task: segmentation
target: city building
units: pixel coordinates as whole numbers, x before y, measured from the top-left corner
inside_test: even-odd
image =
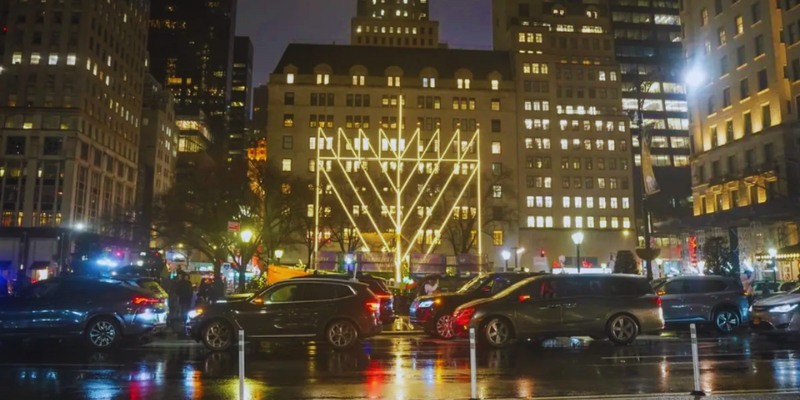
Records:
[[[217,157],[227,155],[229,106],[231,99],[231,87],[237,0],[226,0],[199,2],[192,0],[153,0],[149,35],[150,73],[172,93],[175,98],[177,114],[197,116],[201,112],[206,115],[214,146],[210,149]]]
[[[495,265],[502,265],[500,250],[505,244],[516,243],[517,222],[508,220],[514,216],[505,209],[517,210],[516,181],[516,87],[508,53],[502,52],[433,48],[429,49],[328,45],[290,44],[270,77],[269,88],[267,149],[268,159],[280,168],[284,176],[300,178],[313,182],[318,168],[328,171],[336,170],[331,159],[317,166],[317,150],[329,151],[343,145],[344,152],[349,146],[334,137],[339,129],[354,138],[361,129],[369,137],[361,142],[362,150],[372,145],[376,152],[388,152],[418,143],[412,138],[418,128],[423,142],[414,154],[435,156],[447,150],[447,139],[458,130],[463,131],[461,147],[472,154],[479,150],[481,157],[480,177],[492,195],[483,204],[485,218],[483,251]],[[454,167],[437,166],[435,162],[423,161],[420,176],[449,177]],[[388,220],[390,211],[378,205],[359,215],[372,214],[380,225]],[[288,249],[284,258],[306,260],[307,248]],[[426,227],[421,245],[431,242],[437,233]],[[465,163],[458,173],[465,176],[477,167],[477,163]],[[475,215],[475,206],[464,206],[462,221]],[[453,254],[452,247],[444,240],[436,251]],[[317,142],[318,128],[323,128],[331,138]],[[379,129],[396,139],[399,129],[403,130],[400,141],[379,136]],[[480,142],[469,144],[470,136],[480,129]],[[340,247],[334,242],[322,248],[337,252]],[[333,206],[324,213],[334,215],[340,206]],[[343,159],[348,170],[353,169],[352,160]],[[351,198],[347,208],[361,206]],[[309,205],[309,216],[314,217],[314,202]],[[368,171],[380,173],[381,167],[373,166]],[[415,204],[410,200],[400,207],[411,207]],[[370,243],[370,248],[380,252],[381,248]],[[404,105],[401,118],[398,110],[402,101]],[[325,185],[326,193],[332,191],[331,185]],[[424,207],[413,212],[425,214]],[[390,192],[389,185],[385,183],[384,192]],[[386,164],[386,170],[396,167]],[[436,139],[437,129],[442,134]]]
[[[249,126],[250,138],[256,141],[260,139],[266,138],[268,118],[268,104],[269,100],[268,89],[268,84],[262,84],[253,88],[252,103],[252,117],[249,122]]]
[[[798,126],[798,81],[800,74],[798,19],[800,15],[796,2],[699,0],[682,2],[681,15],[684,31],[683,43],[688,66],[687,82],[691,117],[692,153],[691,163],[694,204],[693,223],[697,228],[700,243],[712,236],[726,237],[735,263],[750,266],[770,277],[772,262],[766,260],[769,248],[776,248],[778,266],[777,279],[798,279],[797,251],[792,249],[798,244],[797,216],[800,181],[798,165],[800,130]]]
[[[139,173],[137,183],[137,199],[136,203],[138,207],[136,240],[142,248],[159,248],[159,244],[152,239],[153,208],[158,204],[160,196],[164,195],[174,185],[178,143],[178,131],[173,98],[170,92],[164,89],[151,75],[147,75],[145,79],[141,128],[139,147]]]
[[[517,242],[509,243],[515,247],[524,247],[537,256],[536,263],[576,268],[576,246],[571,239],[573,232],[582,231],[585,237],[580,248],[582,265],[595,268],[610,265],[617,250],[630,250],[635,246],[633,201],[634,193],[631,141],[628,116],[622,110],[622,85],[620,65],[616,62],[608,1],[494,0],[493,5],[493,37],[495,50],[511,52],[515,74],[517,113],[512,129],[519,133],[507,157],[517,171],[520,234]]]
[[[685,65],[682,55],[681,31],[678,0],[643,1],[633,0],[610,1],[616,60],[621,66],[622,82],[623,110],[632,116],[631,130],[635,164],[633,171],[634,207],[636,214],[636,230],[640,240],[640,247],[644,247],[645,209],[650,215],[652,236],[651,245],[660,249],[660,257],[664,262],[663,267],[668,270],[681,270],[685,258],[687,220],[692,215],[691,192],[691,176],[689,162],[690,145],[688,111],[683,76]],[[660,189],[657,193],[646,194],[642,178],[640,116],[648,142],[655,179]]]
[[[129,217],[133,210],[137,178],[143,88],[146,69],[149,2],[137,0],[106,2],[77,0],[68,2],[3,1],[3,12],[0,61],[0,205],[2,209],[1,232],[17,238],[0,243],[2,262],[27,268],[38,262],[63,262],[71,228],[102,234],[120,233],[110,225],[115,221]]]
[[[234,44],[234,52],[232,74],[232,90],[231,95],[228,154],[228,161],[244,159],[251,138],[247,128],[251,117],[252,99],[253,46],[249,37],[236,36]]]
[[[351,21],[351,45],[427,48],[435,48],[440,46],[439,39],[439,21],[429,20],[429,0],[382,1],[378,2],[373,0],[357,0],[357,14]]]

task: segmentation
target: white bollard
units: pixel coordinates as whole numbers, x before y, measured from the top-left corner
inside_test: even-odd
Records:
[[[705,396],[705,394],[701,387],[700,380],[699,361],[696,326],[693,322],[690,326],[691,340],[692,360],[693,364],[694,384],[694,390],[690,394],[694,396]]]
[[[244,330],[240,329],[238,332],[239,350],[239,400],[245,400],[245,375],[244,371],[245,367],[245,341]]]
[[[470,346],[470,363],[471,385],[471,400],[478,400],[477,391],[477,378],[476,355],[476,335],[475,328],[469,328]]]

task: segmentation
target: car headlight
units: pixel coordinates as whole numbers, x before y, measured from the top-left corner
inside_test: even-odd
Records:
[[[784,304],[786,305],[782,305],[774,307],[769,310],[769,312],[774,313],[786,313],[791,311],[798,307],[798,304]]]
[[[190,320],[195,318],[203,314],[204,310],[200,308],[192,310],[189,313],[188,311],[187,318]]]
[[[434,301],[430,299],[428,300],[424,300],[419,303],[417,307],[420,308],[430,308],[434,303]]]

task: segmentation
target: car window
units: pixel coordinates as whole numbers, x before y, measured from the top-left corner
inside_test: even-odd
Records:
[[[685,284],[687,280],[678,279],[680,280],[675,280],[667,282],[661,289],[666,293],[663,294],[682,294],[687,293]]]
[[[603,280],[603,289],[606,294],[620,296],[640,296],[654,293],[653,289],[645,279],[623,279],[609,278]]]
[[[348,286],[340,284],[318,283],[311,283],[300,285],[299,295],[297,297],[297,301],[323,301],[337,299],[351,295],[352,293]]]
[[[286,284],[265,293],[265,302],[270,303],[280,303],[296,301],[300,298],[300,293],[299,288],[300,284]]]
[[[694,279],[688,281],[688,293],[708,293],[724,291],[727,287],[726,283],[720,280],[714,279]]]
[[[462,286],[457,292],[460,293],[465,293],[470,292],[476,289],[482,285],[486,275],[477,275],[469,281]]]
[[[485,285],[488,287],[491,294],[496,294],[502,291],[511,286],[511,282],[506,278],[501,276],[497,276]]]
[[[48,299],[55,298],[58,291],[61,285],[60,282],[49,282],[45,281],[43,282],[37,283],[29,287],[22,292],[21,297],[27,299],[31,300],[36,299]]]

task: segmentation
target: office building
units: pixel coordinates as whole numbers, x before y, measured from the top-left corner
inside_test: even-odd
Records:
[[[775,248],[778,253],[778,279],[798,279],[797,246],[798,240],[796,217],[800,184],[798,164],[799,144],[797,83],[800,78],[800,63],[796,44],[800,38],[797,21],[800,12],[795,2],[698,0],[682,2],[681,14],[685,35],[683,43],[689,69],[688,73],[692,144],[692,188],[694,199],[694,220],[701,240],[713,236],[727,237],[735,263],[771,271],[768,249]]]
[[[357,14],[351,21],[351,45],[429,48],[439,47],[439,21],[429,20],[429,0],[406,0],[402,1],[392,0],[387,1],[357,0]]]
[[[247,128],[251,117],[252,99],[252,83],[253,49],[252,43],[249,37],[236,36],[234,44],[234,53],[232,73],[232,86],[230,110],[228,161],[244,159],[251,138]]]
[[[494,0],[493,6],[494,49],[510,52],[514,65],[517,103],[514,127],[519,137],[508,156],[518,172],[519,238],[513,246],[524,247],[540,258],[534,261],[552,266],[577,267],[576,246],[571,239],[573,232],[582,231],[585,236],[581,249],[582,266],[597,268],[610,264],[617,250],[629,250],[634,247],[633,202],[634,193],[631,142],[628,116],[623,113],[621,71],[615,57],[608,1]]]

